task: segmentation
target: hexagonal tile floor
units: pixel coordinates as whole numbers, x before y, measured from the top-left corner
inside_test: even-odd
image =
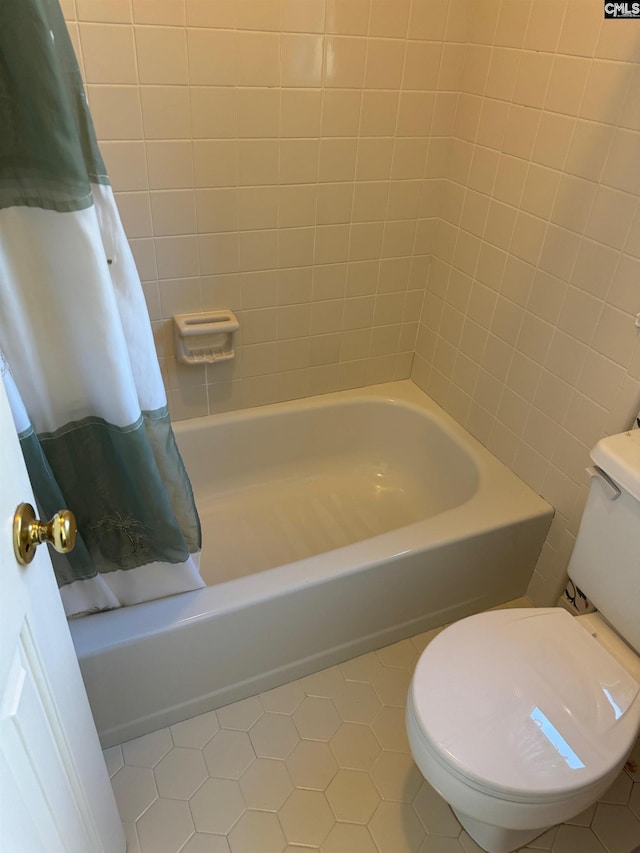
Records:
[[[169,727],[105,751],[115,794],[128,835],[128,853],[335,853],[483,853],[461,828],[449,807],[424,780],[412,761],[404,726],[404,698],[415,662],[439,628],[234,704]],[[524,850],[554,853],[629,853],[640,841],[640,740],[626,769],[598,803],[568,823],[548,831]],[[528,607],[526,599],[509,604]]]

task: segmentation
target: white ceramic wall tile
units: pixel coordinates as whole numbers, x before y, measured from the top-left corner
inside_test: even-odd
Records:
[[[626,428],[637,405],[640,353],[637,330],[640,172],[637,165],[640,71],[633,22],[603,22],[599,0],[433,0],[428,4],[406,0],[249,0],[67,1],[63,7],[78,46],[100,141],[154,318],[203,307],[246,308],[234,370],[192,374],[168,366],[173,353],[164,330],[157,337],[175,418],[393,378],[412,377],[507,462],[556,502],[561,530],[574,532],[579,511],[570,508],[589,446],[601,434]],[[552,602],[563,577],[563,554],[549,542],[532,585],[538,603]],[[433,264],[426,290],[426,268],[410,264],[432,253]]]
[[[133,14],[134,23],[141,24],[168,25],[184,26],[185,22],[185,7],[184,0],[132,0]]]
[[[81,21],[92,21],[114,23],[127,23],[131,21],[131,9],[130,0],[75,0],[77,12],[77,19]],[[67,10],[65,6],[64,11],[66,16]]]
[[[115,24],[81,23],[79,28],[85,78],[86,83],[103,83],[111,85],[124,84],[134,84],[138,83],[136,54],[132,28]],[[118,56],[118,61],[114,62],[114,56]]]
[[[188,80],[187,48],[185,34],[183,27],[167,27],[135,26],[136,54],[139,78],[142,84],[186,84]]]
[[[582,469],[588,462],[588,449],[603,433],[624,430],[630,423],[636,399],[632,365],[640,344],[634,318],[639,306],[637,281],[630,287],[634,259],[628,239],[638,199],[638,167],[630,159],[638,141],[621,118],[639,62],[627,34],[615,50],[610,34],[602,38],[602,13],[595,2],[501,4],[493,1],[475,5],[461,87],[471,94],[460,99],[453,138],[449,139],[448,184],[439,214],[452,225],[437,229],[433,253],[444,262],[432,268],[416,351],[425,355],[415,360],[413,378],[556,507],[556,533],[576,534],[575,506],[583,497]],[[530,592],[538,604],[553,604],[563,585],[570,548],[557,549],[561,536],[545,547]],[[448,280],[462,272],[475,281],[468,301],[462,302]],[[461,338],[446,307],[453,306],[467,318]],[[492,246],[508,253],[504,274],[491,259]],[[492,331],[491,335],[470,337],[469,319]],[[614,62],[591,59],[599,46]],[[429,297],[429,291],[444,300],[444,313]],[[482,239],[479,255],[475,253],[471,237]],[[485,44],[496,45],[486,65]],[[489,299],[491,287],[507,298]],[[487,67],[485,90],[477,84]],[[618,408],[621,387],[626,401]],[[470,397],[474,405],[461,406]]]
[[[140,91],[145,138],[150,139],[191,139],[191,110],[188,88],[181,86],[143,86]]]

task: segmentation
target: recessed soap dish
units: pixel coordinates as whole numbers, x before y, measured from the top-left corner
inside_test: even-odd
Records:
[[[174,331],[176,358],[179,362],[193,365],[234,359],[233,336],[240,326],[232,310],[223,310],[214,312],[174,315]]]

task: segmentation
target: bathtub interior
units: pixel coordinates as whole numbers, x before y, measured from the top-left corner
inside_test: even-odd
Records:
[[[464,447],[430,417],[405,402],[376,398],[322,402],[301,409],[269,407],[248,417],[240,413],[217,419],[203,418],[176,427],[178,445],[190,475],[203,527],[201,574],[208,585],[239,578],[349,545],[439,514],[468,500],[478,487],[477,465]]]

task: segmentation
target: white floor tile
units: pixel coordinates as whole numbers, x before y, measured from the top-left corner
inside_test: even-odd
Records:
[[[639,820],[640,818],[640,782],[634,783],[632,792],[630,796],[629,803],[629,807]]]
[[[286,764],[290,776],[294,785],[300,788],[324,791],[338,770],[338,765],[331,750],[327,744],[319,742],[307,741],[300,741],[286,759]]]
[[[310,740],[329,741],[341,725],[342,721],[331,699],[317,697],[306,697],[291,716],[301,738]]]
[[[408,670],[391,667],[384,667],[382,672],[373,680],[372,685],[382,704],[391,707],[404,708],[411,678],[411,674]]]
[[[381,709],[382,704],[371,685],[363,682],[352,681],[345,683],[337,693],[334,699],[335,706],[343,721],[368,725],[373,721]],[[381,678],[385,670],[383,669],[375,678]]]
[[[405,753],[385,751],[379,755],[370,772],[372,779],[382,798],[386,800],[409,803],[413,802],[424,780],[420,772],[410,756]]]
[[[339,668],[346,680],[351,681],[361,681],[366,683],[370,683],[374,680],[375,676],[382,672],[383,666],[375,652],[371,652],[340,664]]]
[[[410,640],[406,640],[391,645],[377,651],[376,654],[381,662],[384,666],[397,667],[408,669],[412,671],[418,659],[418,653],[416,648]]]
[[[149,768],[153,768],[160,760],[174,745],[169,729],[163,729],[127,742],[122,745],[124,761],[128,765]]]
[[[560,827],[556,836],[552,849],[553,853],[606,853],[605,849],[600,842],[589,828],[576,826],[565,825]]]
[[[110,778],[124,765],[124,760],[121,746],[119,745],[104,750],[104,755],[105,761]]]
[[[259,719],[249,732],[250,739],[257,756],[266,758],[285,759],[292,751],[300,739],[292,719],[288,715],[271,713],[267,712]]]
[[[463,831],[459,838],[460,843],[465,853],[485,853],[482,849],[467,833]]]
[[[410,753],[410,749],[406,729],[404,708],[391,708],[383,707],[370,725],[373,732],[383,748],[389,750]]]
[[[379,740],[369,726],[355,723],[343,722],[340,727],[331,739],[329,743],[332,752],[341,768],[347,769],[369,771],[381,751],[381,746]]]
[[[356,770],[339,770],[327,788],[326,797],[337,820],[347,822],[366,825],[373,815],[380,803],[380,797],[368,773]]]
[[[322,853],[367,853],[377,853],[377,849],[366,826],[359,826],[354,824],[342,823],[335,823],[321,848]]]
[[[602,841],[609,853],[628,853],[640,843],[640,821],[631,810],[623,806],[604,804],[600,803],[597,807],[592,826],[593,830],[598,838]]]
[[[273,689],[260,695],[260,698],[264,711],[276,713],[288,714],[292,714],[305,698],[305,693],[300,683],[297,681]]]
[[[153,770],[160,797],[187,800],[193,795],[208,777],[208,771],[201,751],[182,747],[175,747],[162,758]]]
[[[234,703],[223,708],[218,709],[217,714],[219,723],[222,728],[233,729],[247,731],[255,724],[262,715],[264,711],[263,707],[258,697],[253,697]]]
[[[174,745],[189,748],[202,749],[220,729],[216,712],[212,711],[184,721],[170,727],[170,731]]]
[[[302,845],[319,846],[327,837],[335,821],[324,793],[295,789],[279,813],[280,821],[282,825],[288,842]]]
[[[596,804],[594,804],[583,811],[566,822],[571,825],[584,826],[590,827],[595,814]]]
[[[419,853],[466,853],[458,838],[449,838],[438,836],[427,836],[419,849]]]
[[[158,794],[152,770],[148,768],[141,768],[134,766],[124,765],[112,778],[112,786],[122,821],[136,821],[157,798]]]
[[[551,850],[558,831],[558,827],[554,827],[539,836],[527,845],[526,850],[541,850],[546,851]]]
[[[345,679],[339,667],[335,666],[329,668],[302,678],[299,683],[307,696],[316,696],[329,699],[334,698],[337,693],[344,685]]]
[[[222,836],[199,833],[194,833],[184,847],[181,848],[180,853],[230,853],[229,845],[226,837]],[[126,853],[131,853],[128,849]]]
[[[203,751],[204,758],[209,771],[210,775],[222,778],[238,779],[250,765],[256,757],[248,734],[244,732],[221,729],[209,742]]]
[[[126,853],[140,853],[140,848],[135,823],[128,822],[123,819],[123,828],[125,833],[126,843]]]
[[[177,853],[194,833],[195,829],[188,803],[171,799],[157,799],[137,822],[137,831],[140,845],[141,853]]]
[[[461,831],[461,827],[449,806],[431,786],[428,782],[423,781],[420,788],[413,802],[414,809],[428,833],[437,836],[459,837]]]
[[[272,853],[281,853],[286,843],[280,823],[276,815],[268,812],[246,810],[229,834],[228,839],[232,853]]]
[[[238,782],[232,780],[211,778],[204,783],[190,800],[190,806],[196,831],[225,835],[231,830],[246,808]]]
[[[411,673],[419,654],[440,629],[435,629],[277,688],[104,751],[127,836],[127,853],[396,853],[479,853],[480,848],[462,829],[450,808],[422,777],[412,760],[405,728],[405,702]],[[640,841],[640,750],[637,746],[627,767],[598,804],[539,837],[522,850],[552,853],[629,853]]]
[[[627,805],[632,791],[633,783],[630,777],[623,771],[617,778],[611,787],[602,795],[601,802],[620,805]]]
[[[369,824],[369,828],[380,853],[396,853],[400,850],[410,853],[416,853],[425,838],[425,831],[411,806],[402,803],[382,802],[376,811]]]
[[[293,785],[284,762],[280,760],[257,758],[242,776],[240,780],[240,786],[247,808],[276,812],[281,808],[293,790]]]

